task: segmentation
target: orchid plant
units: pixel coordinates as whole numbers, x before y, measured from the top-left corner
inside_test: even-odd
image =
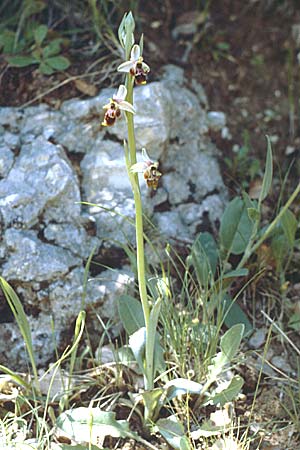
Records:
[[[150,68],[143,60],[142,54],[143,50],[143,36],[141,39],[139,45],[134,43],[134,33],[135,23],[132,14],[128,13],[124,17],[120,25],[118,34],[121,46],[124,50],[126,61],[119,65],[118,71],[125,74],[125,85],[121,84],[116,93],[103,108],[105,109],[105,113],[102,126],[113,126],[117,119],[121,118],[123,110],[126,115],[128,139],[124,143],[126,165],[133,192],[135,207],[136,243],[137,247],[137,269],[139,292],[143,311],[144,321],[144,326],[143,330],[145,341],[144,356],[142,364],[144,376],[144,381],[145,389],[149,390],[153,389],[154,383],[154,347],[156,327],[151,326],[151,307],[148,300],[145,267],[143,222],[143,215],[142,204],[138,173],[143,173],[146,183],[149,188],[157,189],[161,174],[158,170],[158,162],[151,161],[145,149],[142,150],[144,162],[137,162],[137,158],[136,145],[134,131],[134,119],[135,109],[133,105],[133,89],[134,85],[142,85],[147,82],[147,78]]]

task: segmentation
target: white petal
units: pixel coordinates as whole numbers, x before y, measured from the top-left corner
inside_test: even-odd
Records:
[[[118,89],[117,93],[113,96],[113,99],[117,101],[121,101],[125,99],[127,94],[127,90],[125,86],[121,84]]]
[[[130,171],[130,172],[135,173],[143,173],[147,168],[147,164],[146,164],[143,162],[139,162],[131,166]]]
[[[132,47],[130,59],[132,62],[136,62],[139,58],[141,55],[141,53],[139,45],[136,44]]]
[[[130,72],[130,70],[134,67],[134,63],[131,61],[127,61],[118,66],[117,71],[122,72],[126,72],[126,73]]]
[[[133,105],[126,101],[122,100],[123,101],[118,102],[119,108],[122,110],[130,112],[130,113],[135,114],[135,110],[133,106]]]
[[[142,156],[145,161],[149,161],[151,162],[147,152],[145,148],[142,148]]]

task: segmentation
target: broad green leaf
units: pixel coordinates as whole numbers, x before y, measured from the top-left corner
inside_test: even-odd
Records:
[[[212,363],[208,367],[208,373],[206,385],[213,383],[224,369],[231,361],[237,352],[240,345],[241,341],[244,331],[244,325],[240,324],[236,324],[228,330],[222,337],[220,343],[221,351],[212,359]]]
[[[33,64],[38,64],[39,62],[40,61],[31,56],[8,56],[10,57],[6,57],[7,62],[12,66],[19,67],[26,67]]]
[[[2,33],[0,33],[0,49],[5,55],[5,53],[9,53],[9,54],[13,53],[14,46],[15,40],[15,34],[14,32],[7,29],[4,29]]]
[[[156,420],[159,414],[159,412],[164,403],[163,399],[162,399],[165,393],[164,389],[162,388],[156,388],[151,390],[143,392],[141,395],[143,399],[147,413],[147,419],[152,421]]]
[[[34,31],[34,38],[37,44],[40,46],[46,37],[48,32],[48,27],[45,25],[39,25]]]
[[[198,440],[202,437],[208,438],[209,437],[214,436],[218,436],[222,433],[224,433],[224,425],[220,426],[221,425],[215,425],[211,420],[207,420],[202,423],[200,428],[199,428],[191,433],[193,438],[193,439]]]
[[[129,343],[130,347],[132,350],[140,369],[141,370],[143,374],[145,374],[145,370],[144,363],[145,357],[146,335],[146,329],[147,328],[143,327],[133,333],[129,338]]]
[[[233,401],[238,395],[241,391],[242,385],[243,387],[244,382],[243,378],[237,375],[231,379],[231,380],[227,386],[220,392],[218,392],[211,396],[210,396],[209,400],[203,405],[212,404],[216,405],[219,404],[222,406],[229,402]]]
[[[298,225],[298,222],[295,216],[292,211],[288,210],[282,215],[281,220],[281,225],[288,242],[290,248],[293,248],[295,242],[295,238]]]
[[[93,408],[80,407],[74,409],[68,410],[62,413],[57,419],[56,424],[58,429],[65,433],[64,434],[77,443],[90,443],[98,446],[103,441],[103,437],[110,436],[117,438],[132,438],[136,440],[140,440],[137,434],[129,429],[129,424],[127,421],[115,419],[115,413],[102,411],[99,407]]]
[[[63,40],[64,39],[59,38],[51,41],[48,45],[44,47],[42,51],[43,53],[43,57],[46,58],[56,55],[60,52],[61,48],[61,44]]]
[[[45,59],[45,64],[46,62],[49,66],[58,71],[62,71],[66,69],[70,66],[70,60],[63,56],[53,56]]]
[[[187,263],[193,265],[195,269],[197,277],[199,281],[202,285],[207,286],[210,278],[214,277],[218,260],[219,258],[218,249],[215,241],[212,235],[207,232],[203,232],[198,235],[192,247],[190,256],[188,258]]]
[[[239,254],[243,253],[251,236],[254,225],[248,215],[246,204],[242,199],[236,197],[228,204],[222,216],[220,230],[220,240],[223,247],[228,253]]]
[[[279,271],[283,268],[282,267],[286,260],[287,255],[289,251],[289,248],[286,237],[283,233],[281,234],[274,235],[271,241],[271,245],[272,253],[276,261],[277,270]]]
[[[290,318],[288,324],[288,326],[296,331],[300,332],[300,313],[294,313]]]
[[[167,399],[170,400],[181,395],[190,394],[200,394],[204,385],[201,384],[188,379],[180,378],[170,380],[164,387],[167,391]]]
[[[49,75],[53,74],[54,73],[54,69],[48,65],[45,61],[42,61],[39,66],[39,70],[42,74]]]
[[[254,330],[247,316],[240,306],[239,306],[237,302],[233,302],[231,298],[226,294],[223,301],[224,309],[223,316],[224,314],[224,322],[227,327],[230,328],[234,325],[239,324],[243,324],[245,328],[244,334],[247,335]]]
[[[192,448],[190,445],[189,441],[185,434],[183,425],[180,423],[175,415],[173,415],[163,419],[159,419],[156,423],[155,429],[159,432],[173,449],[178,450],[191,450]]]
[[[221,351],[226,357],[229,363],[231,361],[236,354],[239,348],[244,332],[244,325],[242,324],[237,324],[228,329],[227,331],[222,337],[220,343]]]
[[[141,328],[145,325],[142,306],[140,302],[136,299],[131,296],[125,294],[120,296],[117,300],[117,304],[119,316],[124,327],[128,335],[132,335],[136,331]]]
[[[272,184],[273,172],[273,161],[271,143],[269,136],[266,136],[267,140],[267,155],[266,159],[265,170],[262,186],[259,198],[259,204],[266,198],[270,190]]]

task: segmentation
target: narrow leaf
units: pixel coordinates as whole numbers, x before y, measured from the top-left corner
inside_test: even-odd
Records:
[[[149,372],[148,376],[150,376],[152,380],[154,378],[153,377],[156,372],[154,353],[156,338],[157,334],[156,330],[161,306],[161,298],[159,298],[154,304],[152,307],[150,314],[149,321],[149,326],[147,339],[148,339],[147,345],[147,349],[148,353],[146,356],[146,358],[148,362],[152,359],[152,368],[151,375]],[[158,343],[159,345],[159,340]]]
[[[298,225],[298,222],[295,216],[292,211],[288,210],[282,215],[281,220],[281,225],[288,242],[290,248],[293,248],[295,241],[296,233]]]
[[[10,285],[0,276],[0,286],[3,292],[9,306],[14,316],[25,343],[26,347],[34,374],[35,381],[37,389],[39,389],[38,382],[38,378],[37,369],[35,361],[35,356],[34,352],[30,327],[29,323],[22,304],[17,295]]]
[[[271,143],[269,136],[266,136],[267,140],[267,155],[266,159],[265,170],[262,186],[259,198],[259,204],[266,198],[270,190],[272,184],[273,172],[273,161]]]
[[[224,274],[222,277],[222,279],[232,278],[243,277],[248,275],[249,274],[249,270],[246,268],[241,268],[239,269],[233,270]]]

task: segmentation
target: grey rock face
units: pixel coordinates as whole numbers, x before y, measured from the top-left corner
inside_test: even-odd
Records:
[[[6,144],[2,144],[0,147],[0,178],[2,178],[6,176],[13,164],[14,158],[14,154]]]
[[[80,192],[76,175],[62,148],[48,142],[42,137],[38,137],[30,143],[23,146],[19,155],[6,178],[0,181],[0,210],[7,226],[17,221],[27,227],[31,227],[39,222],[41,215],[45,222],[53,221],[62,222],[67,217],[69,222],[80,214],[80,205],[75,203],[80,201]]]
[[[15,287],[27,312],[38,364],[44,365],[53,355],[53,342],[63,343],[65,331],[72,327],[83,304],[89,315],[89,323],[96,331],[99,327],[96,312],[104,321],[110,320],[115,324],[114,333],[119,329],[115,300],[120,293],[127,292],[134,280],[128,268],[107,271],[95,266],[84,293],[84,266],[92,251],[101,262],[111,247],[129,241],[132,246],[135,240],[133,196],[125,167],[123,140],[126,136],[126,122],[124,117],[113,127],[100,129],[104,106],[115,90],[105,89],[96,97],[86,100],[75,99],[64,102],[59,111],[51,110],[46,104],[19,110],[15,108],[0,108],[0,225],[2,232],[0,251],[2,276]],[[207,115],[206,108],[207,101],[202,86],[192,83],[188,88],[184,86],[184,74],[182,69],[166,66],[163,80],[134,89],[136,137],[138,151],[145,147],[152,160],[159,159],[162,176],[157,191],[149,193],[141,174],[141,187],[144,211],[155,225],[161,239],[172,239],[183,242],[191,242],[201,227],[204,217],[214,223],[220,218],[226,199],[226,195],[216,158],[218,151],[206,135],[210,126],[216,125]],[[0,353],[1,360],[19,368],[26,365],[26,354],[20,333],[14,323],[1,323],[0,328],[0,339],[8,344]],[[52,318],[56,325],[53,337]]]
[[[10,251],[10,255],[3,266],[3,277],[9,280],[28,282],[37,282],[53,280],[68,273],[71,268],[80,265],[81,259],[76,257],[68,250],[52,245],[43,243],[37,238],[36,233],[32,230],[24,231],[10,228],[6,230],[4,238],[8,251]]]

